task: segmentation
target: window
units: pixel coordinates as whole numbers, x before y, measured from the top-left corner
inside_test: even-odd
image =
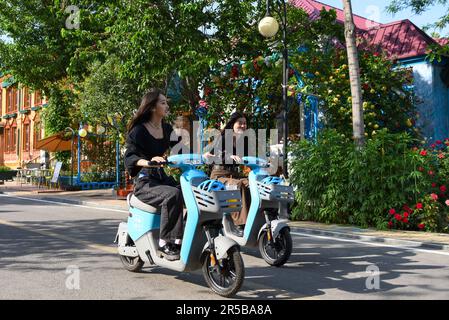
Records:
[[[31,93],[30,93],[28,88],[25,88],[24,91],[24,109],[27,109],[31,107]]]
[[[4,149],[5,153],[9,153],[9,144],[10,132],[10,128],[5,128],[4,133]]]
[[[43,104],[42,103],[42,96],[40,91],[36,90],[35,93],[35,102],[34,104],[35,106]]]
[[[34,149],[36,149],[37,143],[42,138],[41,135],[41,122],[39,121],[35,121],[34,124],[34,128],[33,143]]]
[[[10,135],[11,137],[11,144],[10,153],[15,153],[17,148],[16,142],[16,127],[11,127]]]
[[[23,126],[23,150],[26,151],[30,151],[30,123],[28,118],[28,122],[25,122]]]
[[[8,153],[14,153],[16,150],[16,127],[9,126],[11,127],[5,127],[5,152]]]
[[[6,113],[12,113],[17,112],[18,108],[18,90],[12,86],[7,89]]]
[[[12,107],[12,87],[8,87],[6,93],[6,113],[11,113]]]

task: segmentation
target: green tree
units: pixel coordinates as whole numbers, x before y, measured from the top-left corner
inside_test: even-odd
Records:
[[[112,55],[103,63],[98,61],[92,64],[92,70],[89,76],[85,79],[80,97],[80,109],[83,122],[88,122],[91,124],[99,124],[111,129],[115,139],[120,132],[126,132],[126,125],[133,114],[134,109],[138,106],[140,97],[137,90],[137,85],[135,81],[120,77],[120,64],[118,58]],[[115,121],[116,127],[110,117],[115,120],[117,115],[120,116],[120,121]]]
[[[428,10],[431,7],[438,4],[445,5],[449,2],[446,0],[392,0],[392,3],[387,7],[387,11],[392,13],[396,13],[405,9],[410,8],[413,12],[417,14],[421,14]],[[425,27],[428,28],[442,29],[449,24],[449,8],[442,16],[441,16],[439,20]]]

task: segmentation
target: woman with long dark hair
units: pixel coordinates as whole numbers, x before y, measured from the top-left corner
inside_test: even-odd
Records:
[[[140,106],[128,126],[128,134],[126,144],[125,165],[130,175],[136,179],[134,194],[139,200],[160,210],[161,217],[159,251],[163,253],[166,259],[171,260],[179,259],[180,246],[183,233],[183,200],[181,191],[172,177],[167,176],[162,167],[157,168],[148,166],[150,161],[160,163],[167,161],[163,158],[169,148],[178,142],[171,142],[170,138],[173,130],[172,126],[164,121],[169,111],[167,100],[162,91],[158,89],[152,89],[143,96]]]
[[[206,158],[213,158],[218,156],[220,159],[219,164],[213,165],[211,173],[211,179],[216,179],[228,185],[233,185],[241,191],[242,197],[242,209],[238,212],[233,212],[231,216],[235,226],[234,233],[239,236],[243,236],[243,232],[246,222],[251,200],[248,180],[234,163],[241,163],[241,156],[248,156],[248,142],[242,134],[247,130],[247,117],[242,113],[238,112],[234,112],[223,129],[220,136],[221,142],[221,150],[216,151],[213,147],[211,152],[206,154]],[[226,139],[232,139],[232,150],[226,150]],[[243,144],[243,154],[239,154],[237,146]]]

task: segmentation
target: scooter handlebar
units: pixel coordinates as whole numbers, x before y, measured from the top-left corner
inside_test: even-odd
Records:
[[[173,164],[173,162],[167,161],[162,162],[152,161],[148,161],[147,166],[148,167],[160,167]]]

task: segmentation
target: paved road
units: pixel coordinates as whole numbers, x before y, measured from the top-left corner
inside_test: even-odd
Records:
[[[124,270],[112,244],[118,223],[126,218],[126,212],[120,211],[59,204],[0,195],[0,299],[209,299],[222,299],[211,294],[200,272],[186,273],[181,274],[165,269],[146,267],[143,273],[131,273]],[[242,289],[235,298],[240,299],[404,299],[449,299],[449,253],[416,250],[306,235],[293,231],[294,251],[289,263],[281,268],[267,267],[256,250],[244,250],[246,277]],[[379,289],[367,289],[367,283],[376,288],[375,278],[367,278],[374,273],[367,272],[367,267],[375,265],[379,270]],[[70,281],[78,271],[80,276],[79,289],[73,287],[74,282]]]

